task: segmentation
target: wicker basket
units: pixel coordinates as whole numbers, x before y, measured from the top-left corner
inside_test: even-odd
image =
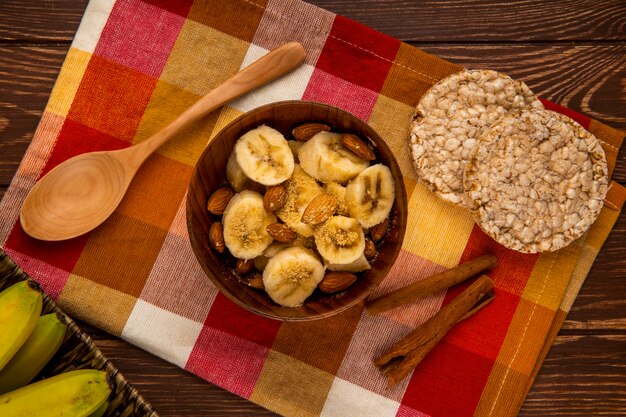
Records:
[[[94,344],[91,338],[79,328],[75,322],[70,318],[44,293],[42,315],[55,312],[66,322],[68,329],[62,345],[55,356],[36,379],[48,377],[70,370],[88,368],[106,371],[113,386],[112,394],[109,398],[110,404],[104,416],[139,416],[158,417],[157,413],[153,411],[149,403],[133,388],[119,371],[100,351]],[[31,278],[15,264],[0,247],[0,291],[9,286],[19,281]]]

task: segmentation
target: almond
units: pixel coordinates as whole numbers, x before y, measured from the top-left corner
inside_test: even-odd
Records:
[[[262,277],[262,275],[258,273],[255,273],[249,278],[244,281],[246,285],[247,285],[253,288],[262,290],[264,289],[264,285]]]
[[[365,244],[364,255],[369,262],[377,256],[377,250],[372,240],[368,238],[365,238]]]
[[[284,205],[286,201],[287,197],[287,191],[285,186],[281,184],[269,187],[266,192],[263,199],[264,208],[269,212],[275,212],[281,209]]]
[[[315,226],[329,219],[335,212],[338,206],[337,198],[329,194],[322,193],[318,195],[310,201],[301,218],[302,223],[309,224]]]
[[[296,127],[292,130],[292,134],[295,140],[302,142],[307,141],[318,133],[324,131],[330,131],[330,126],[320,123],[305,123]]]
[[[223,253],[225,249],[225,243],[223,233],[223,228],[221,222],[214,222],[211,226],[209,232],[209,242],[211,247],[219,253]]]
[[[376,243],[380,242],[383,239],[387,232],[389,221],[388,217],[387,219],[386,219],[382,222],[370,228],[370,236],[373,242]]]
[[[231,198],[233,197],[235,193],[232,189],[224,187],[218,189],[212,194],[208,200],[207,206],[207,210],[211,213],[217,215],[222,215]]]
[[[297,238],[297,233],[292,230],[284,224],[280,223],[274,223],[267,226],[266,229],[270,236],[275,240],[279,242],[289,243],[293,241]]]
[[[359,157],[366,160],[371,161],[375,160],[376,157],[372,149],[362,140],[357,136],[353,134],[343,134],[342,139],[343,145]]]
[[[318,285],[319,290],[325,293],[333,293],[341,291],[345,289],[351,285],[356,281],[357,277],[356,275],[348,272],[342,271],[336,271],[327,273],[322,280]]]
[[[235,270],[238,274],[242,275],[246,274],[250,272],[254,266],[254,261],[251,259],[237,259]]]

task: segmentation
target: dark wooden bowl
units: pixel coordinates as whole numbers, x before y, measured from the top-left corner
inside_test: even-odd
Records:
[[[201,266],[211,281],[231,300],[254,313],[277,320],[302,321],[328,317],[347,309],[367,297],[384,278],[395,261],[401,247],[407,221],[407,198],[401,172],[388,146],[372,128],[356,117],[340,109],[328,105],[302,101],[285,101],[262,106],[239,117],[217,134],[204,151],[195,167],[188,190],[187,201],[187,224],[192,247]],[[244,284],[234,271],[235,260],[226,250],[222,255],[209,248],[209,230],[212,223],[221,219],[208,213],[206,207],[208,198],[216,189],[225,184],[226,163],[237,139],[246,132],[263,124],[273,127],[282,133],[288,139],[292,139],[291,133],[292,127],[305,122],[322,122],[330,126],[334,132],[354,133],[370,143],[374,149],[378,159],[372,163],[383,163],[390,168],[396,181],[396,198],[391,214],[389,231],[379,248],[379,253],[370,270],[359,274],[359,279],[347,289],[337,294],[327,295],[316,290],[301,307],[287,308],[275,304],[264,291],[251,288]]]

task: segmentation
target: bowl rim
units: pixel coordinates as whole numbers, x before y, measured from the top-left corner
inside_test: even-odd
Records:
[[[395,156],[381,135],[366,121],[348,111],[329,104],[306,100],[283,100],[269,103],[253,108],[238,116],[218,131],[207,144],[195,164],[188,185],[186,203],[186,223],[190,242],[195,258],[206,276],[217,289],[230,300],[248,311],[260,316],[280,321],[301,322],[318,320],[334,316],[356,305],[361,302],[375,291],[388,275],[392,265],[388,269],[379,281],[344,305],[339,306],[329,311],[303,316],[283,316],[273,313],[260,310],[247,304],[238,297],[232,294],[229,288],[224,285],[221,278],[217,277],[209,265],[205,265],[199,253],[201,249],[191,242],[196,238],[196,232],[192,226],[191,221],[192,211],[190,207],[190,203],[192,192],[191,184],[199,169],[199,163],[209,151],[211,144],[215,142],[218,137],[238,124],[243,118],[250,117],[251,113],[259,112],[267,108],[280,106],[309,105],[319,106],[348,116],[354,119],[359,123],[364,125],[374,133],[376,139],[368,138],[386,148],[400,175],[400,180],[396,180],[405,206],[399,210],[397,216],[408,217],[408,207],[406,187],[402,178],[402,172]],[[405,226],[399,228],[399,235],[393,251],[391,265],[396,262],[404,240],[406,229],[406,220]]]

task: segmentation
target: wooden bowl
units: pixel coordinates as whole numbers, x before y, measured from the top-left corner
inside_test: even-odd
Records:
[[[257,314],[278,320],[301,321],[328,317],[350,308],[369,295],[384,278],[395,261],[401,247],[407,220],[407,197],[400,169],[388,146],[372,128],[356,117],[340,109],[328,105],[302,101],[285,101],[262,106],[239,117],[217,134],[204,151],[194,169],[187,195],[187,224],[192,247],[201,266],[211,281],[230,299],[241,306]],[[288,139],[292,139],[291,132],[293,127],[304,122],[321,122],[331,126],[333,132],[354,133],[371,144],[377,156],[375,163],[381,162],[389,167],[395,179],[396,195],[394,206],[392,210],[389,231],[379,249],[379,253],[370,270],[359,274],[359,279],[351,286],[340,293],[329,295],[316,290],[301,307],[291,308],[283,307],[273,302],[265,292],[246,286],[234,271],[235,260],[226,249],[222,255],[209,248],[209,230],[212,223],[221,219],[208,213],[206,207],[208,198],[219,187],[225,185],[226,163],[235,143],[245,132],[265,124],[278,130]]]

